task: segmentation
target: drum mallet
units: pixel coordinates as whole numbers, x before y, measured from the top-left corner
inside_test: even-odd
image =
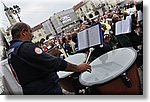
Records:
[[[89,51],[89,53],[85,63],[88,63],[89,57],[90,59],[91,54],[94,49],[95,48],[90,48]],[[91,72],[91,70],[86,70],[89,72]]]
[[[89,54],[88,55],[85,63],[88,63],[88,61],[92,52],[94,49],[95,48],[90,48],[89,50]]]

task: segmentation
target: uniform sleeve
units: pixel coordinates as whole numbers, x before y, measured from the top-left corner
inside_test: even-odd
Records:
[[[58,71],[64,71],[67,66],[67,62],[61,58],[59,58],[52,56],[45,52],[38,46],[32,43],[26,43],[22,45],[19,51],[19,56],[20,56],[28,62],[28,64],[29,64],[34,68],[38,69],[42,71],[51,71],[49,72]]]

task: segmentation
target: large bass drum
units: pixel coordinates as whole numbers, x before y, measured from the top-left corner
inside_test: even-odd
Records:
[[[137,56],[137,54],[135,50],[131,48],[119,48],[106,53],[96,59],[91,63],[89,64],[92,66],[92,70],[91,73],[87,72],[82,73],[80,76],[79,80],[82,85],[89,87],[90,91],[90,94],[96,94],[107,95],[105,94],[112,95],[119,95],[124,94],[129,95],[134,94],[139,94],[140,92],[140,79],[138,74],[136,65],[134,65],[135,60]]]

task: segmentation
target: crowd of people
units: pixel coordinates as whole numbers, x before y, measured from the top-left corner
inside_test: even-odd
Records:
[[[80,25],[69,32],[62,32],[61,35],[56,37],[52,39],[47,39],[44,44],[42,41],[42,45],[43,49],[47,51],[56,45],[60,45],[68,55],[74,54],[74,53],[78,52],[78,43],[77,34],[83,30],[84,30],[99,23],[101,24],[102,28],[103,40],[103,44],[101,45],[94,46],[95,50],[92,53],[93,57],[98,57],[103,54],[113,49],[123,47],[132,47],[136,49],[136,50],[140,50],[141,55],[142,54],[143,44],[143,20],[142,16],[143,12],[143,2],[139,2],[135,4],[131,3],[132,4],[127,4],[123,7],[120,7],[119,5],[113,8],[109,8],[103,15],[103,16],[98,15],[94,17],[89,18],[85,17],[84,21],[80,20]],[[131,31],[130,32],[118,35],[115,34],[116,30],[115,24],[120,21],[123,20],[127,19],[125,18],[130,18]],[[89,51],[85,49],[84,52]]]

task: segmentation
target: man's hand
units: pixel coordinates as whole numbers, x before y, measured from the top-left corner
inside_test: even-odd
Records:
[[[78,72],[82,72],[86,71],[91,72],[91,65],[84,63],[79,65],[78,64],[77,70]]]
[[[66,69],[66,71],[78,72],[82,72],[86,71],[90,72],[91,70],[91,65],[84,63],[79,65],[75,65],[70,63],[68,63],[68,65]]]

